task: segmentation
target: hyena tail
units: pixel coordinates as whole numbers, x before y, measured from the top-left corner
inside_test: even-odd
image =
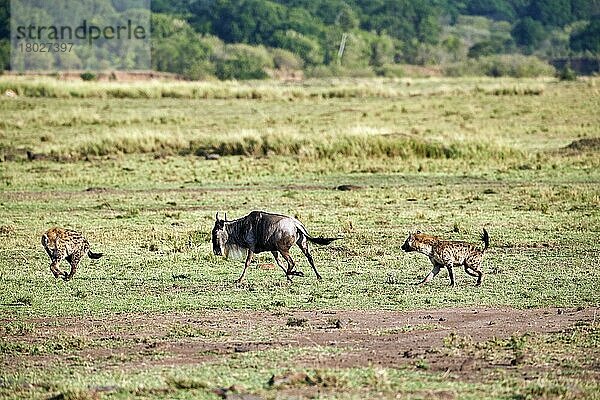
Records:
[[[88,250],[88,257],[92,259],[98,259],[102,257],[103,255],[103,253],[95,253],[90,250],[89,252]]]
[[[481,236],[481,240],[483,241],[484,245],[483,251],[487,250],[489,246],[490,240],[489,234],[488,233],[484,227],[483,229],[483,233]]]

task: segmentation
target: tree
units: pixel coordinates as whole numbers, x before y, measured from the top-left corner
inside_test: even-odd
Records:
[[[10,39],[10,4],[9,0],[0,0],[0,39]]]
[[[571,10],[571,0],[533,0],[530,5],[529,10],[529,16],[545,25],[552,26],[563,26],[573,21]]]
[[[569,40],[569,44],[572,49],[576,51],[589,51],[597,55],[600,55],[600,18],[596,17],[582,30],[571,35]]]
[[[600,16],[600,0],[571,0],[571,7],[574,20],[575,19],[581,20],[593,18]]]
[[[517,23],[512,30],[511,33],[518,45],[524,47],[529,51],[533,51],[541,43],[545,36],[545,29],[541,23],[529,17],[527,17],[517,22]]]
[[[512,5],[507,0],[470,0],[467,5],[466,10],[469,14],[485,16],[497,20],[513,21],[516,17],[516,13]]]
[[[274,46],[287,50],[299,56],[309,65],[315,65],[323,63],[323,51],[319,43],[316,40],[290,29],[285,31],[278,31],[273,35],[272,42]]]
[[[162,14],[152,14],[152,67],[157,70],[182,74],[191,78],[196,78],[200,76],[200,66],[206,69],[211,54],[211,50],[208,45],[201,41],[199,35],[191,28],[187,22]]]
[[[373,38],[370,43],[371,49],[371,53],[370,60],[369,64],[375,67],[380,67],[384,65],[393,63],[395,54],[395,48],[394,43],[392,38],[387,35],[383,34],[382,35],[378,35]]]
[[[470,47],[468,53],[468,58],[478,58],[482,56],[487,56],[495,54],[502,53],[503,52],[503,48],[502,44],[496,41],[488,40],[479,42]]]
[[[358,27],[359,23],[359,20],[352,8],[348,6],[344,6],[339,12],[336,18],[336,23],[340,26],[343,31],[347,32],[354,29]]]

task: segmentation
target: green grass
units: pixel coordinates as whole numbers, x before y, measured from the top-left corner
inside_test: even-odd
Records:
[[[0,99],[0,288],[1,332],[14,337],[39,333],[35,319],[44,318],[204,312],[208,310],[326,310],[331,309],[400,310],[467,306],[584,307],[600,305],[600,242],[600,157],[595,149],[564,150],[573,141],[598,137],[600,99],[597,79],[560,83],[549,80],[437,79],[409,80],[311,81],[306,84],[246,83],[76,83],[1,77],[0,90],[14,89],[20,97]],[[91,398],[90,387],[115,386],[109,397],[215,398],[207,389],[239,382],[250,392],[275,397],[279,390],[267,387],[271,374],[304,371],[313,379],[332,380],[342,385],[322,392],[352,398],[403,393],[414,399],[448,391],[464,398],[529,398],[558,395],[573,382],[550,376],[539,381],[449,382],[422,363],[418,370],[362,368],[317,370],[289,365],[290,349],[248,354],[205,365],[125,371],[111,370],[89,376],[90,364],[73,365],[67,371],[45,366],[15,367],[0,379],[0,397],[41,397],[62,393],[68,398]],[[312,246],[317,266],[324,279],[318,283],[298,248],[291,253],[306,275],[289,285],[279,269],[263,267],[273,261],[270,254],[260,255],[241,286],[233,283],[242,270],[242,261],[213,257],[209,237],[216,211],[227,211],[229,218],[242,216],[255,208],[295,215],[316,235],[345,237],[327,247]],[[428,286],[413,286],[432,268],[426,257],[399,250],[408,232],[417,229],[451,239],[477,241],[484,225],[491,234],[491,247],[484,260],[484,283],[478,289],[464,271],[456,271],[457,289],[450,289],[445,271]],[[99,261],[84,260],[72,282],[55,281],[39,239],[43,231],[54,225],[83,230],[95,251],[106,254]],[[53,354],[62,348],[95,349],[99,344],[71,333],[55,344],[1,341],[2,357],[24,354]],[[231,338],[184,325],[174,325],[169,332],[171,339],[227,340]],[[585,381],[576,383],[589,395],[596,387]],[[426,324],[397,328],[402,330],[427,330]],[[358,190],[338,191],[336,186],[357,185]],[[205,153],[220,153],[219,160],[206,160]],[[36,159],[28,162],[27,151]]]

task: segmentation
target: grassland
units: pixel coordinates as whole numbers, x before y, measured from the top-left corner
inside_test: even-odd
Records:
[[[486,357],[516,346],[535,353],[566,349],[551,359],[534,358],[515,370],[497,365],[494,374],[452,375],[428,367],[428,360],[378,367],[367,363],[343,367],[312,362],[313,358],[335,359],[353,349],[323,345],[268,347],[190,363],[160,364],[166,353],[124,351],[129,367],[95,362],[86,351],[99,348],[132,349],[143,340],[184,346],[190,335],[198,341],[220,343],[267,340],[255,337],[251,326],[233,336],[188,329],[186,320],[161,332],[123,340],[134,325],[119,325],[119,316],[137,316],[151,325],[174,315],[195,316],[222,312],[291,315],[313,311],[403,312],[509,306],[513,310],[595,308],[600,304],[600,231],[599,82],[596,78],[563,84],[552,80],[458,79],[315,81],[300,83],[75,83],[1,77],[0,88],[14,91],[18,97],[0,99],[0,304],[2,310],[0,396],[8,398],[62,396],[73,397],[217,398],[212,389],[241,383],[242,391],[266,397],[312,396],[352,398],[403,395],[414,398],[522,398],[551,397],[593,398],[598,391],[598,328],[596,320],[562,328],[560,332],[534,332],[526,344],[492,341],[466,341],[455,348],[476,358]],[[288,284],[269,256],[261,254],[242,285],[234,285],[243,263],[211,255],[210,232],[216,211],[226,211],[232,219],[254,209],[265,209],[298,216],[315,235],[343,235],[344,240],[312,251],[324,281],[317,282],[298,250],[293,255],[307,275]],[[484,262],[484,285],[478,289],[463,271],[456,271],[458,287],[450,290],[444,271],[428,287],[413,286],[430,268],[427,258],[399,251],[407,231],[417,229],[453,239],[476,241],[483,226],[489,230],[493,244]],[[71,282],[54,281],[48,269],[48,259],[38,241],[42,232],[54,224],[82,230],[103,259],[84,262]],[[115,322],[103,335],[84,325],[76,332],[57,332],[58,345],[45,343],[49,330],[80,319]],[[308,374],[302,384],[266,385],[270,375]],[[393,335],[411,335],[411,329],[395,326]],[[336,190],[339,185],[353,185],[353,191]],[[439,339],[430,348],[445,347]],[[307,325],[305,332],[322,332]]]

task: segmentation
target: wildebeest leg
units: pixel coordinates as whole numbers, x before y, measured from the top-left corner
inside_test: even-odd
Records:
[[[440,271],[441,269],[441,265],[437,263],[434,263],[434,266],[432,270],[424,279],[418,283],[421,284],[422,284],[430,282]]]
[[[271,252],[275,259],[276,263],[283,271],[286,275],[287,277],[287,271],[284,266],[280,263],[279,259],[279,255],[278,251],[273,251]]]
[[[295,275],[294,271],[295,264],[291,256],[288,251],[280,251],[280,252],[286,261],[288,265],[288,268],[286,274],[289,275]]]
[[[247,269],[249,266],[252,260],[253,254],[252,250],[249,249],[247,253],[247,255],[243,271],[241,275],[236,281],[236,283],[240,283],[244,277]]]
[[[285,267],[280,263],[279,259],[279,255],[278,251],[272,251],[272,253],[278,266],[281,268],[286,276],[287,280],[291,282],[291,279]]]
[[[309,261],[309,263],[314,271],[318,280],[322,279],[321,275],[319,274],[315,266],[313,258],[309,251],[308,244],[308,240],[304,237],[299,240],[298,241],[297,243],[301,250]]]
[[[452,265],[448,265],[447,267],[450,280],[450,286],[452,287],[456,286],[455,285],[453,270],[453,266]]]
[[[78,264],[82,258],[82,254],[80,253],[76,253],[67,257],[67,261],[70,263],[71,269],[68,275],[65,271],[63,278],[66,281],[70,280],[74,275],[76,271]]]

